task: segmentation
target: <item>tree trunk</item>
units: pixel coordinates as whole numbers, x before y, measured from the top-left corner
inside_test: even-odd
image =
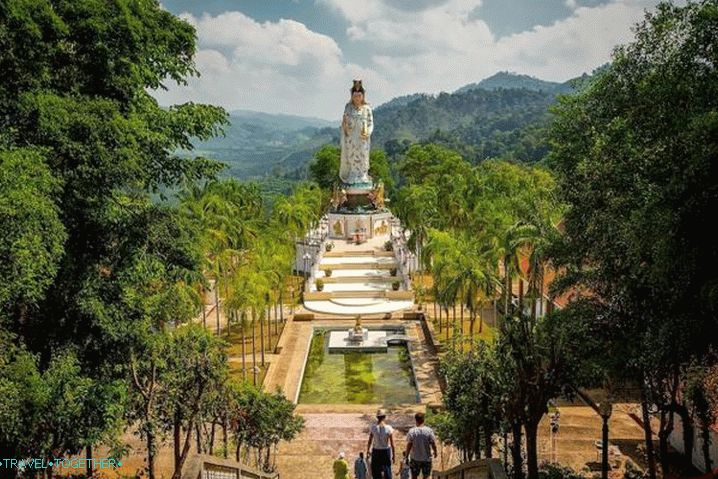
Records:
[[[509,268],[509,259],[507,255],[504,259],[504,275],[505,273],[504,282],[504,301],[505,305],[504,316],[506,317],[510,316],[510,311],[512,291],[511,278]]]
[[[260,317],[260,341],[261,363],[262,367],[266,366],[265,365],[265,342],[264,325],[267,308],[265,307],[261,316]]]
[[[246,310],[243,310],[242,314],[241,325],[241,331],[242,329],[241,338],[241,343],[242,365],[242,371],[243,381],[246,381],[247,377],[246,372],[246,348],[245,344],[246,338]]]
[[[147,442],[148,463],[147,467],[148,473],[148,479],[155,479],[155,453],[156,455],[155,447],[154,434],[150,427],[149,429],[148,427],[146,443]]]
[[[179,466],[180,458],[181,428],[181,421],[180,414],[178,409],[176,409],[173,420],[173,437],[174,459],[174,465],[175,471]]]
[[[644,384],[641,389],[641,402],[642,418],[644,433],[644,438],[648,468],[648,479],[656,479],[656,467],[655,454],[653,445],[652,428],[651,430],[649,408],[646,392]]]
[[[512,424],[512,443],[511,448],[513,472],[513,479],[524,479],[523,470],[522,447],[522,428],[520,422],[517,421]]]
[[[666,408],[661,408],[661,413],[658,437],[659,437],[659,457],[661,464],[663,476],[665,477],[669,470],[668,455],[669,450],[668,445],[668,438],[672,429],[671,424],[671,418],[672,412],[666,411]]]
[[[252,374],[253,372],[253,383],[256,387],[257,382],[256,369],[256,312],[254,308],[252,308],[252,351],[253,369]]]
[[[693,456],[694,441],[695,433],[692,420],[691,419],[690,414],[686,406],[682,404],[674,404],[673,408],[681,419],[682,425],[684,448],[684,456],[686,471],[689,471],[693,466],[692,456]]]
[[[279,308],[280,314],[280,320],[283,324],[284,320],[284,305],[283,300],[284,286],[283,284],[280,288],[279,296],[280,310]]]
[[[171,479],[181,479],[182,475],[182,470],[188,456],[190,450],[192,430],[198,415],[202,398],[205,388],[205,384],[201,383],[196,393],[196,401],[189,417],[184,442],[181,453],[179,462]]]
[[[440,305],[439,308],[439,313],[438,317],[439,333],[443,332],[442,331],[442,309],[443,309]]]
[[[537,433],[538,425],[529,421],[525,424],[526,440],[526,449],[527,453],[526,457],[527,463],[528,479],[538,479],[539,475],[538,471],[537,442]]]
[[[201,436],[201,430],[199,422],[197,422],[195,426],[196,442],[196,446],[197,452],[198,454],[202,454],[203,450],[202,451]]]
[[[226,460],[227,459],[228,455],[228,431],[227,416],[223,417],[222,429],[223,437],[223,456]]]
[[[448,305],[447,306],[445,310],[446,321],[445,328],[446,341],[448,342],[449,340],[449,331],[450,315]]]
[[[220,305],[218,291],[218,279],[215,279],[215,297],[216,319],[216,334],[219,335],[220,333]]]
[[[281,291],[280,294],[279,301],[274,303],[274,316],[275,336],[278,344],[279,333],[278,326],[278,324],[279,313],[278,309],[281,310]],[[275,343],[275,347],[276,349],[276,345]]]
[[[216,427],[216,422],[213,420],[211,424],[210,436],[209,449],[209,454],[212,455],[214,454],[214,446]]]

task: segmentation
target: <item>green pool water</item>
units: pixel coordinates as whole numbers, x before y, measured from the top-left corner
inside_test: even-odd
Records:
[[[406,345],[388,347],[388,353],[328,353],[326,345],[328,334],[318,330],[313,337],[299,396],[299,403],[310,404],[382,404],[387,405],[417,403],[417,390]]]

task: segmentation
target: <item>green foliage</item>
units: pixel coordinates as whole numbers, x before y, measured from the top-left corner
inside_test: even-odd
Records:
[[[16,346],[16,337],[4,334],[0,338],[0,435],[0,446],[14,457],[56,457],[67,454],[78,454],[84,447],[103,440],[108,444],[112,444],[113,438],[122,429],[126,392],[126,386],[120,381],[108,381],[96,380],[83,373],[76,354],[68,349],[56,352],[44,371],[40,371],[37,358],[21,346]]]
[[[333,145],[325,145],[317,151],[314,156],[314,161],[309,166],[309,170],[311,175],[311,179],[324,189],[331,189],[336,183],[338,179],[340,164],[340,149]]]
[[[15,331],[17,345],[2,362],[12,380],[10,402],[27,420],[7,419],[15,433],[3,433],[3,449],[26,455],[67,455],[101,442],[111,446],[122,431],[122,417],[131,415],[124,387],[131,372],[127,360],[133,351],[145,352],[162,339],[166,327],[184,322],[197,314],[198,296],[195,285],[202,281],[202,252],[199,246],[200,227],[173,207],[157,201],[156,193],[212,178],[222,167],[203,158],[179,157],[173,153],[178,149],[191,150],[193,139],[206,139],[220,132],[226,116],[222,108],[189,103],[162,109],[148,92],[170,81],[182,83],[194,72],[195,30],[186,22],[173,16],[154,1],[38,1],[12,0],[0,6],[0,67],[6,76],[0,84],[0,225],[7,232],[0,243],[0,301],[3,326]],[[26,372],[27,379],[18,378],[16,372]]]
[[[296,405],[287,399],[279,392],[273,393],[267,393],[246,383],[239,385],[232,385],[230,391],[231,403],[234,409],[232,418],[235,418],[232,432],[238,451],[243,446],[248,446],[258,450],[259,465],[264,470],[268,472],[275,470],[275,465],[270,456],[279,442],[293,440],[304,427],[304,419],[300,416],[294,414]]]
[[[0,228],[3,232],[0,242],[0,257],[5,259],[0,264],[0,313],[11,313],[6,309],[9,304],[21,309],[37,305],[44,297],[46,289],[52,284],[61,259],[66,233],[60,220],[56,199],[60,184],[51,174],[44,161],[42,154],[38,150],[18,149],[9,151],[0,151]]]
[[[390,193],[394,187],[394,180],[391,173],[389,162],[389,160],[386,154],[383,150],[373,149],[370,153],[370,163],[369,174],[375,183],[383,182],[386,194]]]
[[[441,372],[446,379],[447,387],[444,394],[444,405],[447,410],[431,418],[432,424],[436,427],[439,437],[445,442],[459,448],[462,462],[480,458],[481,454],[494,431],[499,418],[497,396],[499,392],[495,374],[499,367],[499,362],[494,347],[484,343],[479,343],[467,353],[452,351],[441,361]]]
[[[718,9],[713,1],[695,1],[680,7],[664,1],[635,28],[635,41],[616,49],[611,63],[581,93],[561,99],[554,112],[557,118],[552,127],[550,165],[555,170],[561,199],[568,204],[564,222],[565,235],[554,254],[555,262],[565,269],[564,277],[555,287],[591,291],[600,325],[596,339],[604,345],[604,354],[615,359],[604,367],[613,380],[630,380],[642,385],[647,408],[653,404],[670,420],[661,421],[659,435],[664,465],[667,458],[667,438],[675,412],[685,412],[684,399],[676,392],[684,389],[680,371],[695,358],[701,361],[718,337],[716,306],[718,278],[714,260],[718,255],[718,245],[706,231],[706,221],[718,208],[716,192],[718,141],[718,71],[716,67]]]
[[[436,143],[460,151],[467,160],[475,164],[487,158],[515,158],[520,161],[536,162],[542,158],[547,149],[542,129],[549,122],[548,107],[555,102],[555,92],[533,91],[522,89],[500,89],[492,91],[481,89],[471,89],[452,93],[442,93],[437,96],[423,96],[405,104],[389,105],[375,109],[375,124],[383,126],[376,129],[373,138],[374,144],[383,145],[387,152],[400,152],[401,141]]]
[[[539,479],[583,479],[584,476],[570,468],[556,463],[544,463],[540,465],[539,475]]]

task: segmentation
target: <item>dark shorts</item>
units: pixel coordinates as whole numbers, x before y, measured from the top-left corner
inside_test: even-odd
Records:
[[[422,474],[424,478],[428,478],[431,476],[432,466],[432,461],[417,461],[411,458],[409,463],[412,475],[414,479],[418,478],[420,473]]]

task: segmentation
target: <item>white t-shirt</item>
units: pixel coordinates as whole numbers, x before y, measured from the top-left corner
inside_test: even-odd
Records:
[[[376,449],[390,449],[389,440],[389,436],[391,436],[393,432],[393,428],[387,424],[381,425],[375,424],[371,426],[371,432],[373,436],[373,443],[372,447]]]

